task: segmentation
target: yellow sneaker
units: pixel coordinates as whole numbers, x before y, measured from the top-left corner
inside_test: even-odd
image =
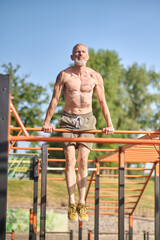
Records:
[[[77,207],[76,204],[70,204],[68,208],[68,218],[70,222],[76,222],[78,220],[78,216],[76,208]]]
[[[77,206],[77,210],[79,218],[79,220],[84,221],[88,221],[88,218],[87,209],[85,205],[86,204],[80,204],[80,202]]]

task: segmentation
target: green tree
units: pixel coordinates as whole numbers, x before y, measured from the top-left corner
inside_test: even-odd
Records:
[[[23,76],[24,77],[19,76],[18,71],[20,69],[20,65],[13,67],[12,63],[7,63],[9,64],[4,64],[2,65],[3,73],[11,75],[10,76],[10,91],[12,95],[14,98],[13,103],[25,127],[29,127],[42,126],[42,122],[44,121],[44,113],[42,109],[44,104],[48,103],[48,95],[45,88],[44,88],[38,84],[36,85],[31,82],[27,82],[26,79],[30,76],[27,74]],[[18,127],[19,126],[12,113],[11,118],[11,124],[16,127]],[[31,133],[33,135],[37,135],[36,131]],[[14,131],[13,135],[18,133]]]
[[[159,120],[160,114],[159,116],[160,97],[159,92],[160,94],[160,74],[158,74],[153,70],[147,71],[145,65],[140,66],[136,63],[135,63],[126,70],[125,75],[124,81],[122,86],[125,88],[125,102],[123,106],[126,116],[124,120],[124,127],[131,126],[133,130],[137,129],[138,130],[144,130],[155,129],[159,127]]]

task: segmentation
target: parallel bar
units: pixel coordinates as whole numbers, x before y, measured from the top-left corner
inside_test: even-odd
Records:
[[[119,181],[118,188],[119,186],[118,197],[119,198],[118,205],[118,240],[124,240],[124,160],[122,154],[123,154],[123,150],[121,146],[119,148]]]
[[[118,138],[81,138],[73,138],[55,137],[50,137],[32,136],[10,136],[9,139],[9,141],[29,141],[29,142],[33,141],[54,142],[70,142],[74,141],[75,142],[85,142],[102,143],[112,143],[117,144],[115,143],[124,144],[137,144],[142,145],[140,144],[147,145],[160,144],[160,140],[142,139],[136,139]]]
[[[0,238],[1,240],[5,240],[6,228],[6,220],[7,200],[7,192],[8,172],[8,149],[9,151],[8,144],[8,134],[9,114],[9,86],[10,82],[9,79],[9,75],[0,75],[0,105],[1,103],[0,112]]]
[[[26,150],[41,150],[41,148],[39,147],[12,147],[14,146],[10,147],[11,149]],[[100,152],[117,152],[117,149],[93,149],[90,151],[97,152],[97,151]],[[52,150],[50,151],[63,151],[63,148],[50,147],[49,146],[48,151]],[[78,149],[75,150],[78,151]]]
[[[40,226],[40,240],[45,240],[46,220],[46,200],[47,184],[47,146],[48,145],[44,144],[42,146],[42,163],[41,180],[41,209]]]
[[[160,131],[156,130],[157,131],[138,131],[122,130],[115,130],[114,133],[117,134],[160,134]],[[103,133],[103,131],[101,130],[90,130],[86,131],[75,131],[74,132],[77,132],[82,133],[80,132],[84,133],[82,132],[95,133]],[[56,132],[73,132],[73,131],[69,130],[63,129],[54,129],[51,131]],[[26,128],[26,130],[31,131],[43,131],[42,128]],[[21,128],[17,127],[10,127],[10,130],[18,130]]]

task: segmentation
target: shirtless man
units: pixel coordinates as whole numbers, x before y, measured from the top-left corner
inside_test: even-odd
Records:
[[[79,130],[83,131],[86,130],[91,130],[95,129],[96,120],[92,113],[92,97],[95,90],[97,98],[103,114],[107,124],[107,127],[103,128],[103,132],[107,134],[112,134],[114,130],[109,111],[106,103],[104,91],[103,80],[100,74],[89,68],[86,65],[89,56],[87,48],[84,44],[78,44],[74,46],[71,57],[74,62],[74,66],[61,71],[57,77],[52,98],[49,106],[43,126],[43,131],[49,133],[53,131],[53,127],[49,125],[54,112],[63,91],[65,102],[64,113],[61,118],[60,127],[74,131]],[[91,149],[92,149],[92,143],[80,143],[70,142],[63,144],[66,161],[66,170],[65,172],[69,198],[68,217],[71,222],[77,221],[78,217],[82,221],[88,221],[88,216],[85,204],[85,193],[88,173],[87,166],[88,157]],[[73,133],[62,133],[62,136],[67,137],[94,137],[94,134],[86,133],[81,134]],[[77,206],[76,204],[74,195],[76,183],[77,181],[79,196],[79,201]],[[76,165],[75,152],[76,147],[78,150],[78,157],[77,161],[78,167],[77,178],[75,172],[75,163]]]

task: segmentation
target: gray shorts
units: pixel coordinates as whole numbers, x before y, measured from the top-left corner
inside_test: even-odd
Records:
[[[90,113],[79,115],[74,114],[70,114],[66,112],[64,112],[61,118],[60,124],[60,128],[61,128],[74,131],[80,131],[95,130],[96,128],[96,119],[92,112]],[[62,134],[63,137],[75,138],[79,137],[86,138],[94,138],[94,134],[92,133],[65,133],[67,132],[63,133]],[[76,149],[81,144],[85,146],[89,149],[91,150],[93,145],[93,143],[89,142],[64,142],[63,145],[64,150],[67,147],[71,145],[74,145]]]

